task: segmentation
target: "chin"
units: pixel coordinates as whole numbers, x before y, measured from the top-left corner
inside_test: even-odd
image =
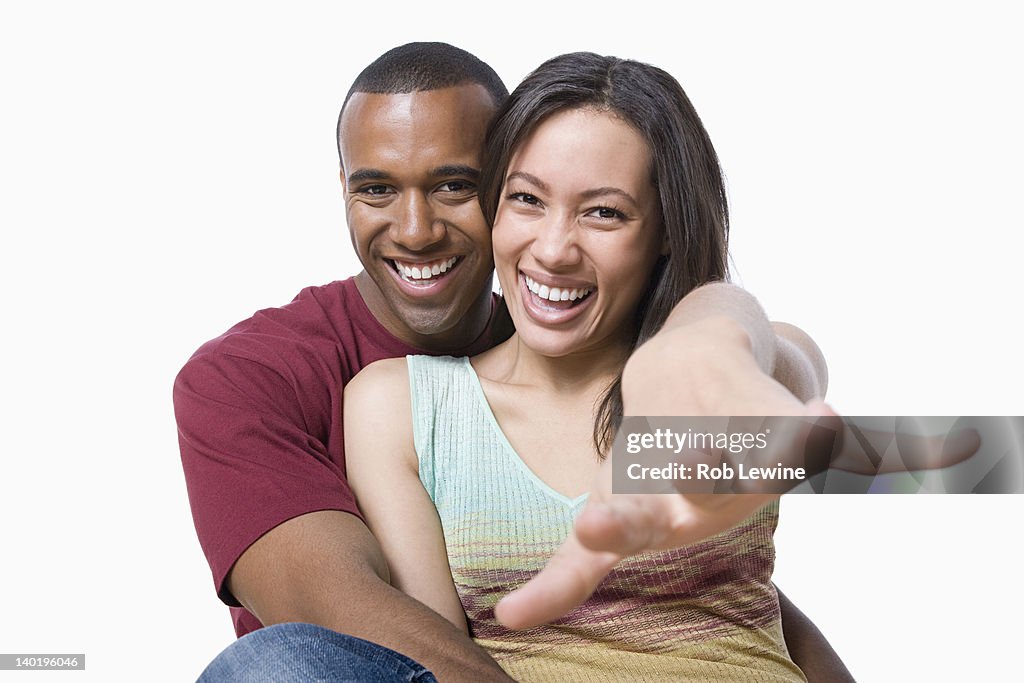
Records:
[[[584,343],[573,334],[552,332],[548,330],[521,330],[519,334],[521,342],[532,351],[543,356],[553,358],[564,357],[582,349]]]
[[[408,327],[417,334],[427,336],[444,333],[455,327],[462,316],[446,309],[438,311],[405,311],[402,315]]]

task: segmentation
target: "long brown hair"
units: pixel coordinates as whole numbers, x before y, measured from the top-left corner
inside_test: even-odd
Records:
[[[646,139],[652,159],[652,180],[657,187],[664,234],[670,252],[656,263],[636,313],[631,350],[658,332],[677,303],[694,288],[709,282],[727,280],[728,207],[722,171],[715,150],[697,114],[679,83],[664,70],[644,63],[583,52],[561,55],[545,62],[523,80],[499,110],[488,131],[479,195],[483,213],[492,226],[510,161],[522,142],[545,118],[565,109],[590,108],[610,112],[633,126]],[[601,399],[595,418],[594,442],[600,456],[606,455],[623,412],[620,373]]]

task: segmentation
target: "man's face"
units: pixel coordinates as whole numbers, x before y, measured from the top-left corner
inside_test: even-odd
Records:
[[[496,109],[486,89],[474,84],[406,94],[354,94],[347,103],[340,126],[341,175],[352,242],[365,270],[357,279],[362,296],[381,323],[399,338],[421,348],[440,349],[464,346],[482,331],[490,312],[490,296],[493,265],[490,232],[477,201],[477,183],[486,128]]]

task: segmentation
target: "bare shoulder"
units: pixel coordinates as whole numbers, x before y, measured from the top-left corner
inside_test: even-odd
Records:
[[[344,415],[346,450],[346,459],[369,457],[384,450],[391,452],[404,451],[407,444],[411,450],[412,438],[412,420],[411,395],[405,358],[394,358],[372,363],[359,372],[346,386],[344,392]]]
[[[410,397],[407,360],[403,357],[380,360],[367,366],[345,385],[344,398],[346,413],[352,406],[362,410],[371,407],[389,407],[395,410],[403,405],[408,406]]]
[[[344,392],[344,436],[349,479],[361,501],[369,480],[378,479],[386,472],[397,465],[415,470],[416,458],[413,442],[412,408],[406,358],[393,358],[372,363],[359,372],[346,386]]]

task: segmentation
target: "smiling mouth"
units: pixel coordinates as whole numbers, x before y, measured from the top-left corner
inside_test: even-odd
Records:
[[[539,283],[524,273],[520,273],[525,283],[527,289],[531,294],[535,305],[552,310],[566,310],[578,306],[588,298],[595,291],[597,287],[553,287]]]
[[[461,261],[463,257],[455,256],[448,258],[427,262],[412,263],[393,259],[385,259],[391,266],[402,280],[413,285],[426,286],[433,284],[452,272]]]

